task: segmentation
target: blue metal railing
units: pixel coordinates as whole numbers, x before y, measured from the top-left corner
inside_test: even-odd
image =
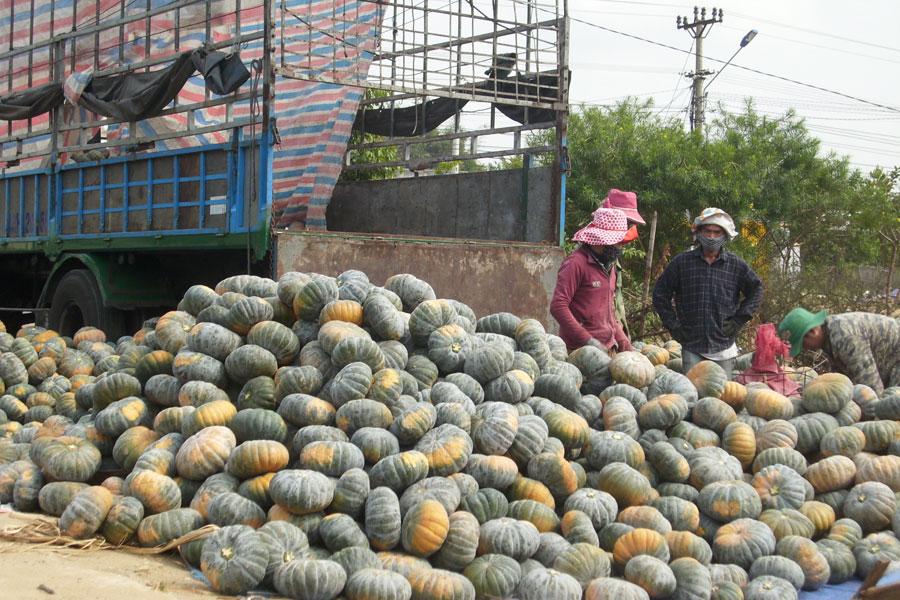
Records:
[[[110,158],[105,160],[0,175],[3,227],[0,231],[0,243],[45,241],[50,238],[69,240],[104,238],[239,233],[265,225],[271,203],[271,157],[266,136],[260,135],[252,142],[252,151],[258,155],[250,161],[251,141],[238,138],[238,144],[223,144]],[[245,182],[249,163],[258,170],[256,177],[258,200],[255,220],[247,213],[248,203]],[[196,156],[197,166],[186,173],[181,163],[184,157]],[[211,157],[225,152],[225,158],[214,163]],[[165,176],[161,175],[163,163],[167,166]],[[165,221],[160,221],[160,213],[166,214]],[[225,216],[220,219],[210,218],[220,214]],[[183,222],[190,217],[190,226]]]

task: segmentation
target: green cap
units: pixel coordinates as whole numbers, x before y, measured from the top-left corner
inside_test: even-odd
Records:
[[[816,313],[812,313],[803,308],[799,307],[789,312],[780,323],[778,327],[778,333],[780,334],[786,331],[790,334],[788,340],[791,346],[790,353],[790,357],[796,357],[803,348],[803,338],[811,329],[824,323],[826,316],[826,309]]]

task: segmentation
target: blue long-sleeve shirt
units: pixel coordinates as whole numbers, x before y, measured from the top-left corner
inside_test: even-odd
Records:
[[[735,319],[742,324],[750,320],[760,305],[763,292],[761,280],[744,260],[723,249],[712,263],[708,263],[703,256],[701,247],[697,247],[674,257],[655,284],[653,292],[653,306],[667,329],[672,330],[681,327],[688,338],[683,347],[695,353],[715,353],[726,349],[734,343],[734,337],[726,337],[722,332],[722,325],[726,320]]]

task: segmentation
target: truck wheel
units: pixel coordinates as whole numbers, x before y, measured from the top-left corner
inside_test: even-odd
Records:
[[[108,339],[115,341],[122,332],[123,326],[121,311],[105,308],[99,287],[92,273],[86,269],[77,269],[68,272],[59,280],[52,298],[49,315],[49,327],[62,335],[71,337],[81,327],[89,325],[97,327],[105,332]]]

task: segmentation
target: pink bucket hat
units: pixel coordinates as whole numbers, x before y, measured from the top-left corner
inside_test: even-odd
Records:
[[[615,189],[611,189],[607,197],[601,205],[601,208],[610,208],[617,209],[625,213],[627,219],[632,222],[642,225],[646,224],[645,220],[641,217],[637,210],[637,197],[634,192],[622,191]]]
[[[591,223],[574,234],[573,240],[591,245],[612,245],[622,242],[627,242],[635,239],[634,232],[629,229],[625,213],[617,209],[599,208],[592,215],[594,219]]]

